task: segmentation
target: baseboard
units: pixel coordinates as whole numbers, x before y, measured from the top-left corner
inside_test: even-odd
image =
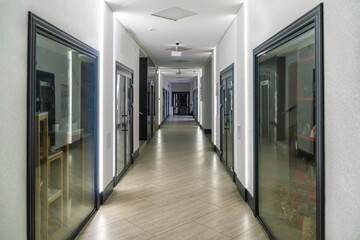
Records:
[[[108,198],[111,194],[113,190],[113,180],[104,188],[103,192],[100,193],[100,203],[103,204],[105,203]]]
[[[246,190],[248,189],[245,189],[246,198],[248,203],[254,214],[255,216],[255,200],[251,194]]]
[[[211,134],[212,133],[212,129],[203,129],[204,134]]]
[[[143,143],[139,148],[139,155],[144,151],[147,145],[147,141]]]
[[[136,158],[137,159],[139,155],[139,147],[132,155],[132,163],[135,162]]]
[[[204,129],[202,125],[200,123],[199,126],[200,124],[200,128],[203,132],[204,130]]]
[[[247,191],[241,182],[237,177],[236,175],[235,180],[235,181],[237,188],[237,189],[245,202],[247,201],[247,197],[246,192]]]
[[[220,150],[216,147],[218,146],[214,145],[214,150],[217,154],[220,158]],[[221,158],[220,159],[221,161]]]

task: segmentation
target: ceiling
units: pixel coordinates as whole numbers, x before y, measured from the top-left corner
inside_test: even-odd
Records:
[[[180,68],[197,69],[203,66],[211,54],[212,49],[217,45],[234,19],[241,5],[242,0],[105,0],[115,13],[115,15],[125,28],[130,32],[141,47],[157,66],[163,69]],[[166,9],[171,9],[166,14],[180,14],[186,10],[194,13],[189,16],[175,21],[151,15],[161,13]],[[180,46],[191,50],[183,51],[181,57],[171,57],[171,50],[165,50],[175,46],[176,41],[180,42]],[[174,7],[180,8],[180,11],[174,12]],[[167,75],[177,76],[170,72]]]
[[[198,75],[198,70],[196,69],[182,69],[180,70],[181,74],[179,74],[179,69],[177,69],[163,68],[160,73],[164,75],[164,79],[171,83],[189,83],[194,81]]]

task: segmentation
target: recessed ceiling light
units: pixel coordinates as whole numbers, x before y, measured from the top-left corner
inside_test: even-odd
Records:
[[[155,31],[155,28],[150,27],[149,30],[150,31]]]
[[[175,7],[173,7],[168,9],[152,14],[150,14],[157,17],[164,18],[170,20],[176,21],[187,17],[193,16],[198,14],[199,13],[192,12],[181,8]]]

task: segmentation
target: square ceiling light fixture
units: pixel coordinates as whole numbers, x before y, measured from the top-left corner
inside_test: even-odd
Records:
[[[150,15],[154,16],[167,19],[170,20],[177,21],[184,18],[196,15],[199,13],[192,12],[181,8],[175,7],[173,7],[156,13]]]
[[[172,55],[170,56],[181,57],[182,53],[183,52],[177,51],[172,51],[171,54]]]

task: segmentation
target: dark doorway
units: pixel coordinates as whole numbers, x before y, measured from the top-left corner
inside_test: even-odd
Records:
[[[174,110],[174,115],[189,115],[190,113],[190,93],[188,92],[173,92],[172,94]]]

